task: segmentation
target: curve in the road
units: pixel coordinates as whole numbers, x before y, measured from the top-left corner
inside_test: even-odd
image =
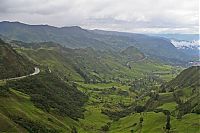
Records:
[[[7,81],[14,80],[21,79],[31,76],[36,75],[40,73],[40,69],[36,67],[35,66],[35,70],[34,73],[27,75],[13,78],[4,79],[0,80],[1,81]]]

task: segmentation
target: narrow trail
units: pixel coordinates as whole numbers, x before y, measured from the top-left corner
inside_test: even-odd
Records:
[[[36,67],[35,66],[35,70],[34,73],[28,75],[17,77],[5,79],[1,79],[0,81],[8,81],[21,79],[32,76],[36,75],[40,73],[40,69]]]
[[[147,57],[145,57],[142,59],[137,61],[131,60],[133,61],[128,61],[126,65],[127,66],[129,66],[131,62],[139,62],[143,61],[147,59]]]

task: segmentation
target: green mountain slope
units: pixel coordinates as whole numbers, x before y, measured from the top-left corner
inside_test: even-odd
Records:
[[[82,107],[87,100],[87,97],[74,86],[70,85],[67,83],[61,80],[52,74],[44,71],[37,75],[29,77],[15,81],[8,81],[4,84],[0,84],[0,97],[1,101],[0,106],[0,115],[3,117],[0,117],[0,131],[11,132],[38,132],[51,133],[64,132],[73,130],[73,127],[79,127],[77,120],[79,118],[83,118],[83,113],[84,109]]]
[[[159,89],[152,90],[148,92],[144,93],[137,100],[135,104],[133,101],[133,104],[125,110],[117,113],[115,113],[115,117],[118,115],[126,113],[130,115],[120,118],[118,121],[114,121],[109,127],[110,133],[127,133],[133,131],[138,133],[141,132],[147,133],[152,132],[158,133],[167,132],[178,132],[185,133],[192,132],[197,133],[200,131],[199,124],[199,120],[200,106],[199,101],[200,97],[199,92],[200,88],[199,87],[199,66],[194,66],[184,70],[172,80],[162,85],[160,89],[166,88],[166,90],[170,88],[172,92],[163,92],[159,93]],[[137,112],[136,107],[140,107],[141,114]],[[167,130],[167,121],[170,123]]]
[[[88,48],[82,49],[83,48],[76,49],[72,49],[66,48],[57,44],[51,43],[45,42],[47,43],[30,43],[16,42],[12,42],[18,52],[31,60],[37,64],[42,65],[49,68],[52,72],[56,73],[59,77],[65,80],[72,81],[84,81],[90,83],[97,83],[115,81],[123,82],[140,77],[144,77],[146,73],[151,73],[151,75],[156,75],[151,71],[159,72],[165,71],[169,72],[165,75],[161,75],[164,80],[165,80],[164,76],[168,76],[171,75],[171,67],[163,64],[157,61],[149,59],[144,57],[144,54],[132,46],[126,49],[121,52],[109,51],[102,51],[96,50],[92,48]],[[141,70],[140,67],[142,64],[143,68]],[[130,61],[129,65],[126,64]]]
[[[127,60],[131,60],[130,61],[132,60],[135,61],[141,60],[145,58],[145,55],[142,53],[136,48],[132,46],[129,47],[124,50],[122,52],[121,50],[121,54],[127,58],[129,59]]]
[[[167,83],[162,86],[162,87],[167,89],[182,88],[190,87],[195,88],[197,87],[197,89],[200,85],[200,66],[193,66],[191,67],[187,69],[186,69],[179,74],[176,78]]]
[[[180,132],[187,133],[187,130],[196,133],[198,133],[199,127],[199,105],[198,101],[199,97],[198,89],[198,79],[196,73],[200,70],[191,68],[185,70],[175,77],[182,68],[162,64],[161,62],[152,59],[133,46],[124,49],[120,52],[112,51],[102,51],[90,47],[73,49],[67,48],[53,42],[31,43],[26,43],[18,41],[12,41],[11,44],[20,56],[28,59],[36,64],[40,68],[41,72],[37,75],[14,81],[10,81],[0,82],[0,98],[2,102],[0,104],[0,132],[41,132],[52,133],[62,132],[97,133],[101,132],[120,133],[138,132],[148,133],[149,131],[157,133],[167,132],[166,124],[170,116],[170,128],[169,132]],[[188,76],[193,78],[184,78]],[[164,88],[160,87],[161,83]],[[164,83],[166,81],[170,82]]]
[[[67,116],[62,116],[62,117],[54,113],[49,113],[41,109],[36,107],[31,101],[31,97],[28,95],[24,93],[17,91],[13,89],[10,89],[9,94],[9,95],[4,96],[0,96],[1,103],[0,104],[0,132],[5,132],[7,133],[14,132],[18,133],[39,132],[47,133],[52,132],[56,133],[59,132],[71,132],[73,126],[79,126],[77,122],[69,117]]]
[[[200,97],[199,91],[200,93],[200,76],[199,78],[200,70],[200,66],[193,66],[187,69],[186,69],[180,73],[177,77],[172,80],[161,86],[162,91],[173,91],[173,94],[177,103],[179,104],[179,108],[178,106],[179,111],[178,116],[180,117],[185,114],[192,112],[200,114],[200,105],[199,101]]]
[[[87,99],[87,98],[84,94],[77,90],[75,86],[72,86],[66,83],[58,78],[52,74],[47,72],[44,72],[39,75],[25,78],[18,81],[10,81],[6,84],[9,88],[13,88],[19,91],[27,94],[31,96],[31,101],[38,107],[48,112],[54,111],[62,115],[66,115],[72,118],[76,119],[82,117],[82,113],[83,111],[81,107]]]
[[[34,75],[21,79],[5,81],[3,79],[0,83],[0,97],[1,101],[0,106],[0,132],[36,132],[49,133],[66,132],[70,132],[78,127],[77,120],[78,119],[83,117],[84,108],[82,108],[84,104],[87,100],[87,96],[77,89],[75,85],[66,82],[61,79],[52,73],[50,71],[47,67],[40,66],[40,71],[41,71],[38,75]],[[26,71],[26,67],[32,66],[29,60],[14,50],[7,44],[2,41],[1,43],[2,47],[2,53],[1,51],[3,61],[0,67],[7,68],[11,69],[5,73],[9,78],[11,77],[8,72],[15,71],[15,69],[6,65],[14,66],[18,69],[23,66]],[[28,65],[24,63],[29,63]]]
[[[14,50],[12,49],[10,45],[6,43],[1,40],[0,41],[0,74],[0,79],[4,79],[9,78],[22,76],[30,74],[34,72],[34,67],[32,63],[26,58],[20,55]]]
[[[130,46],[134,46],[147,55],[153,58],[153,57],[161,60],[167,62],[180,63],[184,63],[181,61],[187,61],[191,58],[189,56],[184,54],[177,50],[169,40],[159,37],[155,37],[147,36],[142,34],[126,33],[117,32],[99,31],[95,30],[95,31],[86,30],[76,26],[72,27],[65,27],[59,28],[51,26],[45,25],[29,25],[17,22],[8,22],[0,22],[0,34],[13,40],[16,40],[28,42],[40,42],[51,41],[62,44],[64,46],[72,48],[82,48],[91,47],[100,50],[112,50],[119,51],[126,48]]]

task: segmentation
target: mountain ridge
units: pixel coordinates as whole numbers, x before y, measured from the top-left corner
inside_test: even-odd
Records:
[[[45,42],[50,41],[58,43],[66,47],[73,48],[82,48],[91,47],[102,51],[109,50],[120,51],[130,46],[133,46],[137,48],[146,55],[157,58],[164,61],[176,59],[176,60],[185,61],[191,60],[189,56],[182,52],[177,50],[171,43],[170,40],[160,37],[152,37],[147,35],[141,34],[131,33],[117,32],[107,31],[87,30],[77,26],[71,27],[60,27],[60,28],[47,25],[29,25],[17,22],[0,22],[0,34],[13,40],[28,42]]]

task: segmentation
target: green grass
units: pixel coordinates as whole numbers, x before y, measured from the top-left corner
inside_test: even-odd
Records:
[[[147,59],[143,61],[136,62],[131,62],[132,69],[129,69],[126,65],[126,58],[116,53],[115,54],[107,53],[101,53],[87,49],[87,50],[82,49],[76,50],[72,50],[66,49],[61,52],[58,48],[44,48],[40,49],[17,49],[17,51],[28,58],[33,62],[40,65],[48,66],[51,70],[53,72],[64,79],[66,78],[75,81],[83,81],[83,77],[80,76],[73,66],[80,68],[90,79],[96,78],[96,80],[102,79],[109,81],[127,81],[136,78],[142,78],[147,74],[155,75],[154,72],[168,73],[170,74],[158,74],[160,78],[167,81],[173,78],[171,73],[172,69],[178,71],[179,69],[171,66],[160,63],[150,59]],[[98,58],[100,54],[102,58]]]
[[[164,65],[160,63],[158,63],[154,61],[147,59],[145,60],[140,62],[134,63],[132,63],[133,69],[136,70],[143,72],[155,72],[157,71],[164,72],[162,71],[166,72],[170,72],[171,70],[171,66],[167,65]]]
[[[157,75],[162,79],[166,81],[168,81],[175,77],[175,75],[177,75],[180,71],[181,70],[183,69],[181,68],[179,68],[173,67],[169,65],[165,65],[161,63],[148,59],[145,60],[140,62],[134,63],[132,61],[131,65],[134,71],[138,73],[146,73],[155,74]],[[176,74],[172,74],[172,69],[175,73]]]
[[[163,113],[159,113],[149,112],[148,113],[144,113],[144,115],[142,115],[144,119],[142,130],[142,133],[162,133],[162,129],[165,124],[165,115]],[[139,132],[139,123],[141,115],[137,113],[120,119],[119,121],[115,122],[111,125],[110,132],[111,133],[130,133],[131,130],[133,130],[137,133]],[[137,123],[137,124],[135,127],[134,124]]]
[[[19,126],[17,124],[10,120],[10,118],[9,118],[3,114],[1,112],[0,114],[0,132],[8,133],[13,132],[21,132],[26,133],[27,131]],[[1,106],[0,108],[2,108]]]
[[[2,86],[6,84],[6,81],[0,80],[0,86]]]
[[[119,83],[115,82],[109,83],[104,83],[90,84],[86,84],[82,82],[75,82],[85,88],[91,89],[96,88],[103,89],[107,89],[112,87],[116,87],[121,89],[124,90],[128,90],[130,86],[123,85]]]
[[[166,103],[161,106],[157,107],[159,108],[163,108],[161,109],[172,111],[176,109],[177,105],[177,103],[175,102],[169,102],[171,103]]]
[[[79,74],[77,74],[71,65],[72,65],[70,61],[61,54],[55,49],[35,49],[37,50],[29,49],[17,49],[17,51],[28,58],[32,61],[36,63],[37,64],[45,66],[49,68],[52,72],[57,73],[59,77],[65,78],[66,76],[66,75],[72,80],[83,81],[82,76],[81,78]]]
[[[183,133],[199,133],[200,131],[200,116],[198,114],[194,114],[190,113],[191,114],[187,114],[180,120],[178,120],[174,118],[171,120],[172,128],[172,129],[174,132]]]
[[[171,132],[174,133],[199,133],[200,131],[200,116],[197,114],[187,114],[180,120],[176,119],[175,117],[171,116]],[[163,129],[166,123],[166,117],[163,113],[159,113],[149,112],[143,116],[144,120],[142,129],[142,133],[165,133]],[[132,114],[132,115],[122,118],[118,121],[113,123],[110,128],[110,133],[130,133],[131,129],[135,131],[135,133],[139,133],[138,126],[133,126],[134,123],[139,123],[140,114]]]
[[[153,100],[152,98],[149,102],[148,100],[148,104],[145,105],[149,108],[147,109],[153,110],[154,110],[154,109],[159,107],[159,109],[161,105],[162,107],[162,105],[170,103],[175,102],[175,100],[173,94],[174,93],[169,92],[167,93],[159,93],[159,95],[158,100]],[[167,106],[169,106],[168,104]],[[166,107],[165,105],[164,107]]]
[[[6,97],[0,97],[0,117],[0,131],[11,132],[11,131],[16,132],[27,132],[26,130],[15,123],[9,118],[9,115],[22,117],[22,118],[37,122],[37,121],[49,128],[54,128],[60,131],[70,131],[72,125],[73,126],[79,126],[77,122],[73,120],[68,117],[63,117],[53,114],[45,112],[40,109],[36,108],[30,100],[29,101],[30,97],[27,95],[18,91],[12,89],[11,92],[10,96]]]
[[[108,122],[111,121],[108,117],[102,114],[101,114],[100,110],[105,107],[101,107],[106,103],[108,104],[108,103],[112,106],[111,110],[117,110],[117,108],[115,108],[115,104],[117,103],[119,98],[122,98],[122,101],[126,102],[127,101],[126,97],[119,97],[113,93],[108,95],[102,96],[103,97],[105,101],[102,103],[98,103],[99,101],[98,96],[100,96],[97,91],[93,91],[94,88],[99,88],[101,92],[102,91],[106,91],[109,88],[113,86],[121,88],[121,87],[125,87],[121,89],[124,90],[128,90],[128,86],[123,86],[117,83],[103,84],[86,84],[79,82],[79,89],[87,89],[89,93],[90,91],[94,93],[90,93],[90,98],[88,104],[90,104],[86,106],[87,111],[85,113],[85,119],[81,120],[81,121],[83,128],[83,129],[78,130],[82,133],[88,132],[95,133],[100,132],[100,128]],[[144,113],[143,118],[144,116],[144,121],[142,131],[142,133],[163,133],[165,132],[163,128],[165,126],[166,122],[166,117],[163,113],[159,113],[149,112],[148,113]],[[123,118],[122,118],[118,121],[116,121],[112,122],[109,131],[109,133],[129,133],[132,129],[138,133],[140,128],[139,129],[139,124],[140,114],[136,113],[137,114],[132,114]],[[186,120],[188,120],[190,124],[191,128],[188,129],[188,131],[192,131],[195,133],[197,133],[197,121],[199,121],[199,115],[196,115],[197,118],[195,118],[195,114],[191,114],[184,116],[182,120],[177,120],[175,117],[171,116],[172,131],[176,131],[178,133],[187,133],[186,130],[184,132],[181,128],[181,125],[185,125],[187,124]],[[177,105],[175,101],[174,100],[173,93],[169,92],[165,93],[160,93],[159,96],[159,102],[161,106],[157,108],[162,108],[166,110],[172,111],[176,109]],[[111,103],[110,100],[112,97],[113,101]],[[96,102],[99,104],[94,104],[92,103]],[[136,127],[134,124],[137,123]]]
[[[178,92],[176,93],[181,94],[180,99],[184,101],[185,101],[195,94],[196,93],[192,93],[193,88],[191,87],[185,87],[187,88],[182,88],[177,90]]]
[[[89,99],[88,103],[93,104],[91,103],[96,102],[100,104],[105,104],[110,103],[114,105],[115,104],[122,103],[126,105],[127,105],[131,104],[134,100],[134,97],[137,95],[133,92],[130,92],[129,90],[129,86],[121,85],[120,83],[116,83],[100,84],[86,84],[82,82],[77,82],[78,86],[79,89],[84,92],[89,96]],[[128,96],[118,95],[119,91],[124,91],[128,92]],[[113,88],[111,87],[116,87],[116,90],[111,92],[110,88]],[[104,92],[108,92],[110,94],[104,94]],[[97,89],[96,88],[100,90],[98,91],[94,90]]]
[[[143,78],[148,75],[152,76],[153,75],[159,76],[161,80],[167,81],[171,80],[174,76],[171,71],[174,69],[176,75],[182,68],[177,68],[147,59],[143,61],[129,63],[133,67],[129,69],[123,60],[116,60],[116,58],[110,55],[106,55],[99,60],[94,60],[96,59],[91,57],[97,55],[80,53],[83,51],[76,51],[78,54],[71,53],[68,51],[62,55],[58,49],[50,48],[36,49],[38,50],[28,49],[18,49],[19,52],[27,57],[35,63],[49,68],[52,72],[56,74],[64,80],[66,80],[65,77],[70,78],[71,81],[76,81],[78,89],[85,93],[89,98],[88,102],[85,105],[84,119],[79,119],[79,121],[75,121],[68,117],[59,116],[54,112],[47,113],[40,109],[35,107],[30,100],[30,96],[18,91],[12,89],[10,97],[0,97],[1,102],[0,105],[0,129],[4,130],[7,132],[26,132],[24,129],[9,119],[9,114],[18,115],[26,119],[29,119],[33,121],[37,121],[49,128],[54,128],[63,132],[70,132],[71,127],[73,126],[77,127],[79,133],[97,133],[102,132],[100,128],[110,122],[111,122],[110,133],[129,133],[132,129],[137,132],[139,132],[139,122],[141,115],[137,113],[129,115],[114,122],[107,116],[101,113],[101,110],[106,109],[113,111],[120,111],[124,108],[119,106],[120,104],[127,105],[131,105],[135,102],[135,98],[138,92],[130,92],[129,90],[130,86],[120,84],[121,81],[125,81]],[[144,119],[142,130],[142,133],[164,133],[163,127],[165,126],[166,116],[162,113],[147,112],[142,115]],[[171,116],[172,130],[181,133],[186,133],[187,130],[196,133],[198,132],[199,115],[194,114],[190,114],[183,116],[182,120],[178,120]],[[161,108],[172,111],[175,110],[177,105],[174,100],[173,93],[161,93],[157,102],[155,108]],[[74,64],[82,69],[82,71],[93,77],[99,77],[107,80],[108,81],[112,81],[112,83],[107,83],[85,84],[83,81],[83,77],[80,76],[74,68]],[[147,96],[143,100],[138,101],[138,105],[145,105],[146,101],[151,97]],[[189,97],[191,92],[189,89],[184,89],[183,92],[185,97]],[[120,90],[128,92],[128,95],[119,95]],[[115,87],[118,89],[112,91],[111,87]],[[143,89],[147,89],[146,85]],[[80,56],[79,59],[75,56]],[[0,85],[5,83],[0,83]],[[117,79],[121,80],[117,81]]]
[[[107,123],[111,121],[108,117],[108,116],[105,115],[101,113],[101,108],[99,107],[90,106],[86,106],[86,110],[87,110],[84,115],[85,117],[84,119],[80,119],[80,124],[82,127],[82,128],[78,130],[81,133],[95,133],[100,132],[102,126],[106,125]]]
[[[173,92],[172,94],[172,92],[169,92],[165,93],[159,93],[159,102],[163,103],[161,104],[167,103],[174,102]]]

